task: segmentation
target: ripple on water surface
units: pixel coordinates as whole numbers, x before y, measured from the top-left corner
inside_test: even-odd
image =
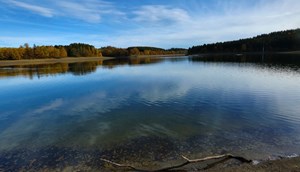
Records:
[[[1,130],[0,135],[0,169],[4,166],[8,169],[16,165],[16,169],[22,166],[38,168],[38,164],[44,164],[48,166],[65,166],[79,164],[98,168],[99,157],[106,157],[113,160],[131,160],[149,162],[161,160],[171,160],[178,159],[181,154],[198,157],[228,152],[256,159],[265,159],[272,155],[286,155],[294,153],[300,153],[300,89],[300,74],[298,69],[279,66],[252,64],[191,62],[186,58],[179,61],[161,61],[150,65],[124,66],[119,66],[115,68],[105,68],[99,67],[83,75],[75,75],[69,72],[63,72],[56,75],[43,75],[29,79],[20,75],[0,78],[0,98],[0,126]],[[14,164],[15,160],[21,163]]]

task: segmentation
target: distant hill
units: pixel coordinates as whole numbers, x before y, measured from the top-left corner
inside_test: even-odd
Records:
[[[265,34],[261,35],[251,38],[236,40],[237,41],[220,42],[212,44],[206,44],[192,47],[188,49],[188,54],[191,55],[196,54],[219,53],[238,53],[259,52],[263,52],[263,48],[265,52],[277,52],[300,51],[300,29],[296,29],[294,30],[290,30],[275,32],[269,34]]]

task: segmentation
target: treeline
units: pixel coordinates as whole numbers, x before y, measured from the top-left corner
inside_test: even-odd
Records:
[[[93,46],[91,45],[79,43],[74,43],[67,46],[58,45],[54,46],[36,46],[30,47],[27,43],[17,48],[0,48],[0,60],[11,60],[32,59],[37,59],[54,58],[75,57],[101,57],[102,55],[100,51]]]
[[[103,56],[112,57],[125,57],[129,56],[154,55],[163,55],[182,54],[186,54],[187,50],[185,49],[179,48],[165,49],[153,47],[136,47],[120,48],[109,46],[105,47],[100,48],[100,52],[101,51]]]
[[[80,43],[75,43],[65,46],[61,45],[49,46],[36,46],[30,47],[27,43],[17,48],[0,48],[0,60],[10,60],[33,59],[40,59],[53,58],[76,57],[100,57],[104,56],[111,57],[122,57],[148,55],[165,55],[182,54],[186,54],[187,50],[180,48],[165,49],[153,47],[140,47],[118,48],[110,46],[104,47],[98,49],[91,45]]]
[[[194,46],[188,49],[188,54],[191,55],[195,54],[216,53],[232,53],[255,52],[263,52],[261,51],[269,52],[277,52],[296,51],[300,51],[300,29],[293,30],[289,30],[260,35],[252,38],[245,39],[241,39],[236,41],[222,42],[211,44],[206,44],[199,46]]]

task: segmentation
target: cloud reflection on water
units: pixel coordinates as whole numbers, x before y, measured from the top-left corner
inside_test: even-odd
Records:
[[[32,95],[24,93],[25,96],[31,97],[29,104],[17,110],[17,112],[8,116],[9,119],[18,116],[0,134],[0,150],[13,149],[19,147],[41,147],[49,145],[94,147],[112,144],[143,136],[157,136],[181,139],[197,135],[216,135],[225,131],[230,133],[242,130],[269,129],[276,127],[280,129],[292,129],[296,137],[300,130],[295,124],[299,124],[300,109],[295,105],[300,102],[300,92],[296,89],[300,82],[300,75],[288,71],[274,70],[263,68],[250,64],[197,63],[191,63],[187,61],[181,61],[172,63],[167,61],[162,63],[144,66],[123,66],[111,70],[98,68],[96,72],[85,77],[68,77],[64,80],[65,75],[57,76],[51,79],[43,78],[39,81],[34,80],[29,83],[48,88],[44,96],[48,99],[43,99],[42,95]],[[49,87],[59,84],[55,89],[63,89],[62,93]],[[31,102],[36,105],[29,111],[29,106]],[[5,93],[13,92],[15,88],[6,88],[9,92]],[[30,117],[30,114],[44,114]],[[21,99],[25,97],[17,97]]]

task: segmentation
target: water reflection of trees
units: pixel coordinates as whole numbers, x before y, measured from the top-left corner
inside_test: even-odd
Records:
[[[25,65],[8,67],[4,68],[0,68],[0,77],[24,76],[31,78],[31,79],[35,77],[39,78],[43,76],[50,76],[60,74],[71,73],[75,75],[82,75],[90,73],[96,71],[97,66],[102,64],[102,61],[96,61],[98,62],[93,62],[73,63],[63,63],[51,64],[31,65]]]
[[[51,64],[29,65],[25,65],[13,66],[2,68],[0,68],[0,77],[4,77],[25,76],[31,78],[31,79],[35,77],[39,78],[44,76],[48,76],[61,74],[70,73],[74,75],[84,75],[92,73],[96,71],[98,66],[102,66],[104,68],[111,69],[119,66],[126,65],[143,65],[147,64],[158,63],[164,59],[159,58],[155,58],[148,57],[144,58],[125,58],[115,59],[96,61],[85,62],[71,63],[61,63]]]
[[[164,59],[160,58],[156,58],[146,57],[144,58],[133,58],[129,59],[129,64],[132,65],[148,64],[158,63],[162,61]]]
[[[289,69],[295,71],[299,71],[300,67],[300,55],[294,54],[259,54],[239,55],[228,55],[224,54],[226,55],[214,55],[198,56],[194,56],[189,58],[189,61],[194,62],[221,62],[242,63],[253,63],[258,66],[266,67],[271,68],[282,68]]]
[[[72,63],[68,65],[69,67],[69,72],[70,72],[75,75],[84,75],[95,72],[97,68],[97,66],[99,66],[103,64],[103,61],[98,61],[94,62],[90,62],[76,63]]]
[[[149,64],[158,63],[164,60],[163,58],[144,57],[143,57],[141,58],[124,58],[112,59],[103,61],[103,67],[112,68],[117,67],[121,65],[144,65]]]
[[[59,73],[63,74],[68,72],[68,64],[62,63],[58,64],[54,64],[36,65],[24,65],[8,67],[4,68],[0,68],[0,77],[4,77],[21,76],[27,76],[32,79],[32,78],[36,76],[36,77],[40,78],[41,76],[45,76],[54,75]]]

